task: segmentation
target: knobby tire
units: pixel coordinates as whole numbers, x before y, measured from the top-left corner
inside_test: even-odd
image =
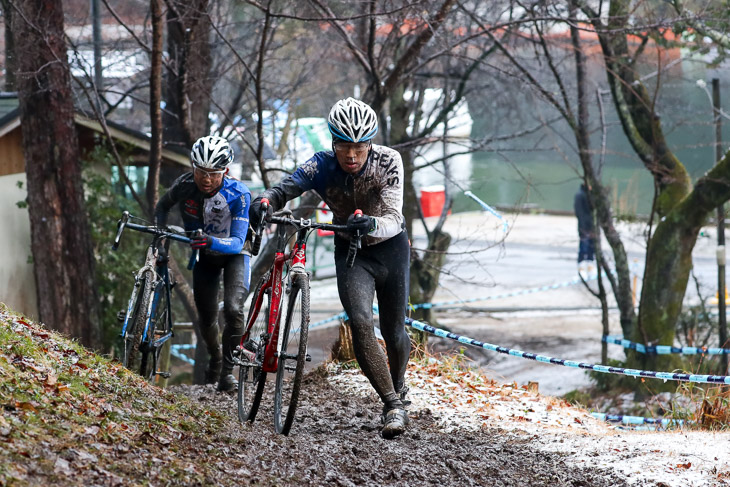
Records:
[[[158,292],[160,297],[150,321],[150,325],[147,334],[147,344],[141,349],[140,375],[150,382],[154,382],[159,364],[159,359],[162,347],[151,347],[157,336],[158,332],[164,332],[166,328],[167,312],[168,299],[164,287],[164,281],[159,281],[156,291],[152,293],[152,300]]]
[[[306,359],[310,303],[310,295],[309,280],[307,274],[294,274],[291,290],[287,304],[287,310],[283,329],[279,330],[281,343],[276,378],[274,405],[274,423],[276,432],[281,434],[288,435],[292,425],[298,402]],[[291,372],[292,366],[294,370],[292,377]]]
[[[254,292],[246,323],[254,321],[248,333],[247,348],[255,354],[255,363],[248,362],[242,352],[239,370],[239,380],[237,404],[238,408],[239,421],[253,423],[259,408],[266,380],[266,374],[262,369],[266,340],[265,336],[267,332],[271,300],[270,288],[263,289],[269,277],[269,272],[259,280]],[[260,306],[256,306],[260,293],[264,293]]]
[[[123,365],[130,370],[133,370],[140,354],[141,341],[145,325],[147,311],[152,294],[152,284],[153,274],[150,270],[144,272],[141,278],[141,284],[137,294],[136,302],[133,308],[132,316],[129,321],[128,329],[124,338],[124,361]]]

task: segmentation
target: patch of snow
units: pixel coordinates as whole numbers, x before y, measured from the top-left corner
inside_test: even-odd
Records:
[[[623,430],[592,417],[588,411],[572,406],[558,398],[542,395],[526,386],[498,383],[475,371],[447,369],[437,362],[427,366],[410,364],[406,375],[411,411],[429,410],[439,429],[445,432],[474,431],[484,428],[499,428],[517,436],[528,436],[534,448],[564,454],[565,462],[573,466],[608,468],[623,476],[632,485],[663,485],[680,487],[719,486],[730,485],[730,453],[725,445],[730,438],[730,433],[694,431],[637,431]],[[344,370],[330,363],[330,381],[344,393],[365,396],[375,393],[359,369]]]

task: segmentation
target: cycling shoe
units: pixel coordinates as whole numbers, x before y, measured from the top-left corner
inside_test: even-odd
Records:
[[[221,376],[220,381],[219,379],[217,390],[221,392],[233,392],[237,391],[238,387],[238,382],[236,378],[235,378],[233,374],[226,374]]]
[[[389,410],[385,414],[384,425],[381,431],[381,434],[384,439],[392,439],[404,433],[409,422],[407,410],[399,408],[394,408]]]

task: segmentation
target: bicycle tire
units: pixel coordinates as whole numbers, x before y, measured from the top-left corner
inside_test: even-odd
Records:
[[[128,370],[133,370],[139,354],[141,342],[146,320],[146,315],[152,292],[152,272],[148,270],[144,272],[141,278],[141,284],[137,294],[136,302],[133,308],[133,313],[128,322],[130,327],[127,330],[124,340],[124,357],[123,364]]]
[[[254,320],[248,331],[248,339],[244,345],[247,350],[253,353],[255,357],[254,362],[247,361],[242,357],[239,367],[239,381],[237,398],[238,414],[239,419],[242,423],[246,422],[253,423],[259,408],[266,380],[267,374],[262,370],[263,360],[266,344],[266,335],[268,331],[268,321],[271,303],[271,297],[270,288],[263,288],[269,278],[269,272],[258,281],[253,295],[246,322],[250,324]],[[265,294],[261,299],[261,303],[257,308],[256,304],[259,300],[261,293]]]
[[[276,432],[284,435],[288,435],[294,419],[299,397],[306,358],[309,320],[310,292],[308,276],[304,274],[294,274],[292,285],[288,301],[284,327],[281,331],[278,363],[275,388],[274,409],[274,423]],[[291,377],[286,377],[292,368],[295,374]]]
[[[147,331],[147,338],[145,346],[141,347],[140,375],[150,382],[155,382],[162,346],[153,347],[152,344],[155,340],[159,332],[164,330],[167,318],[168,306],[168,297],[164,287],[164,281],[159,281],[157,290],[152,293],[152,300],[158,292],[160,297],[150,321],[150,325]]]

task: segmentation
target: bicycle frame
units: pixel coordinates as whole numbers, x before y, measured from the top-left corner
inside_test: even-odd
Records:
[[[142,285],[145,273],[151,270],[154,277],[152,282],[153,296],[147,308],[143,331],[142,343],[147,344],[147,338],[150,328],[151,319],[155,314],[160,301],[163,295],[169,299],[164,300],[167,308],[166,318],[163,329],[165,334],[147,345],[153,349],[161,346],[174,335],[173,328],[170,297],[172,287],[170,281],[166,255],[161,256],[159,250],[162,237],[157,235],[148,248],[144,266],[136,273],[133,291],[128,304],[127,311],[120,336],[125,339],[137,295]]]
[[[162,245],[166,238],[188,243],[190,239],[177,233],[155,227],[129,223],[130,215],[125,210],[119,223],[119,228],[112,247],[115,251],[119,245],[123,231],[126,227],[155,236],[147,249],[144,264],[136,274],[134,286],[128,303],[120,336],[125,342],[125,367],[128,359],[126,349],[129,330],[133,322],[138,326],[133,333],[142,335],[134,341],[139,344],[139,350],[142,354],[142,364],[146,364],[151,351],[152,368],[151,372],[152,376],[159,374],[166,375],[157,371],[158,352],[165,342],[174,337],[171,301],[172,284],[168,267],[167,245]],[[193,265],[198,255],[196,250],[188,268]],[[139,317],[143,317],[142,326],[139,326]],[[139,308],[141,298],[144,309]],[[165,308],[157,309],[162,304]],[[155,322],[161,317],[160,323]],[[146,370],[146,365],[141,367]],[[141,297],[140,292],[144,293]]]
[[[286,241],[285,229],[282,225],[277,231],[279,240],[269,278],[264,284],[261,290],[271,289],[271,304],[267,326],[267,342],[262,367],[263,372],[276,372],[278,367],[278,353],[281,345],[279,337],[279,323],[281,319],[281,309],[283,293],[284,273],[285,263],[292,261],[287,276],[294,272],[306,272],[306,249],[307,229],[297,230],[297,239],[291,251],[285,253],[284,248]],[[263,303],[265,292],[258,294],[258,300],[250,305],[260,308]],[[249,336],[247,332],[241,341],[241,346]],[[245,329],[249,331],[253,323],[248,322]],[[254,320],[257,316],[253,315],[250,319]],[[276,347],[271,346],[276,343]]]
[[[243,422],[253,422],[258,411],[268,373],[276,373],[276,382],[274,396],[274,426],[277,433],[288,434],[293,423],[306,362],[311,360],[307,352],[310,298],[309,276],[306,270],[306,240],[312,230],[321,229],[336,231],[347,231],[347,226],[316,222],[309,219],[296,219],[273,216],[267,221],[277,224],[277,246],[273,262],[269,270],[256,286],[241,342],[237,349],[239,360],[238,417]],[[351,267],[361,238],[358,234],[351,238],[347,265]],[[255,234],[252,252],[255,256],[260,248],[262,231],[258,230]],[[291,237],[286,230],[289,225],[296,228],[296,238],[291,248],[287,248]],[[263,211],[258,229],[264,226],[266,214]],[[294,372],[290,379],[283,378],[287,372]],[[261,204],[269,204],[264,198]]]

